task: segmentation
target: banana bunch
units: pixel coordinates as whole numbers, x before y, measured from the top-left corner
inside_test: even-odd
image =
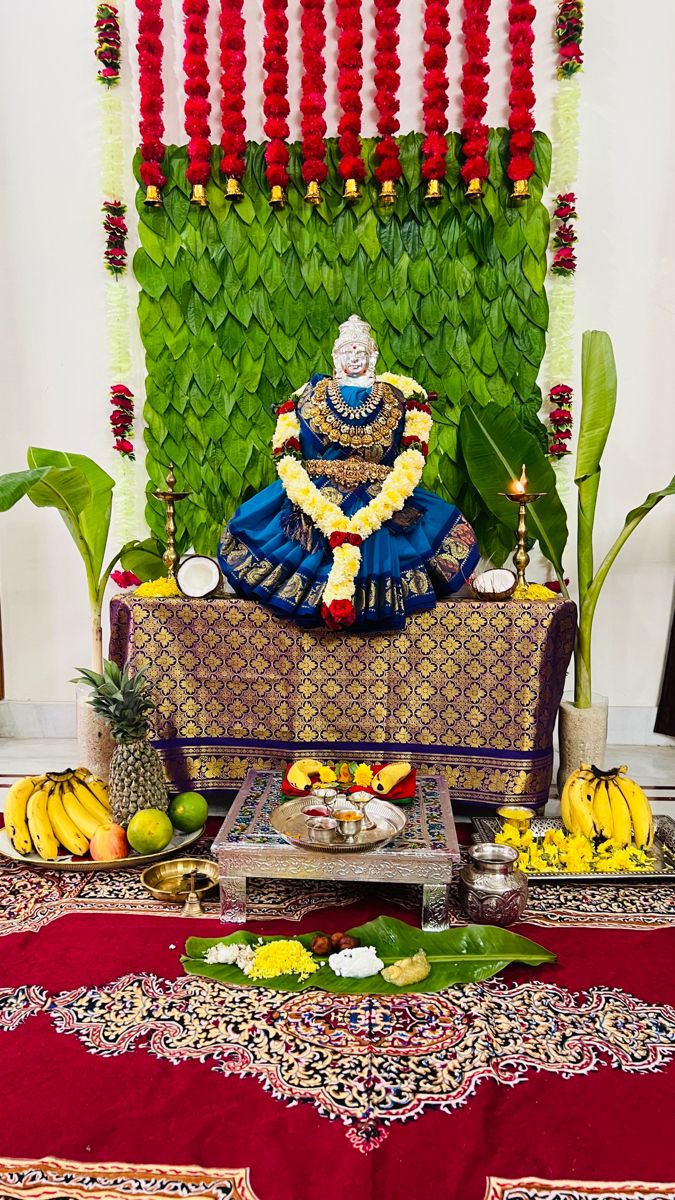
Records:
[[[10,788],[5,801],[4,814],[5,828],[15,849],[24,856],[34,851],[42,858],[49,861],[57,858],[60,846],[72,854],[81,857],[88,852],[91,837],[100,825],[112,824],[107,787],[102,781],[92,776],[86,768],[26,777],[18,781]]]
[[[564,826],[571,832],[591,839],[598,836],[614,842],[618,847],[628,847],[632,843],[640,849],[647,849],[652,846],[654,831],[653,818],[649,801],[639,785],[626,777],[627,767],[623,766],[607,771],[582,763],[580,768],[567,779],[561,795],[561,814]]]
[[[296,789],[302,791],[309,791],[312,785],[312,781],[311,776],[317,776],[323,764],[317,760],[309,759],[297,760],[289,769],[287,775],[288,782]]]

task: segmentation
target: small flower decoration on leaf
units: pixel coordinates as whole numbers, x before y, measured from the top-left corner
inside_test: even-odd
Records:
[[[354,772],[354,783],[359,786],[368,787],[372,784],[373,774],[371,767],[364,763],[359,763]]]
[[[328,766],[322,766],[319,771],[319,778],[321,783],[326,784],[332,783],[336,781],[336,774],[332,767]]]

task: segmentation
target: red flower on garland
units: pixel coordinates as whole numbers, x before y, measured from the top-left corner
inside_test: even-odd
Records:
[[[163,50],[162,37],[163,24],[161,13],[162,0],[136,0],[139,16],[139,33],[137,45],[139,63],[141,164],[140,175],[145,186],[161,189],[167,181],[161,167],[165,149],[164,142],[162,62]]]
[[[108,87],[117,86],[120,76],[121,52],[121,41],[118,8],[104,3],[97,6],[97,18],[95,24],[97,42],[95,50],[95,55],[101,65],[97,76],[100,82]]]
[[[330,534],[329,539],[329,544],[332,550],[344,544],[352,545],[358,547],[362,544],[363,539],[361,535],[344,531],[337,531]]]
[[[521,187],[514,189],[514,194],[527,195],[526,181],[534,174],[534,164],[531,157],[534,141],[533,135],[534,125],[533,111],[535,99],[533,88],[532,63],[532,45],[534,40],[533,23],[536,13],[534,6],[527,0],[511,0],[509,11],[509,37],[512,61],[509,100],[510,111],[509,120],[510,137],[509,142],[509,162],[507,168],[508,177]]]
[[[572,438],[572,389],[569,385],[557,384],[550,389],[548,399],[555,407],[548,413],[549,431],[549,445],[548,452],[549,456],[559,458],[571,452],[568,444]]]
[[[461,171],[465,184],[474,179],[483,180],[488,178],[489,172],[487,159],[488,143],[488,127],[485,121],[487,103],[489,66],[487,60],[490,44],[487,34],[490,0],[465,0],[463,27],[463,36],[466,55],[462,70],[463,122],[461,131],[464,160]]]
[[[116,570],[111,573],[110,577],[117,586],[124,589],[134,586],[138,586],[141,582],[140,578],[132,571],[122,570]]]
[[[575,193],[569,193],[559,194],[556,198],[556,205],[553,212],[553,216],[558,219],[564,221],[577,218],[576,203],[576,198]]]
[[[374,61],[375,105],[378,113],[377,128],[380,139],[375,146],[375,156],[378,161],[374,174],[380,183],[400,180],[402,172],[399,147],[394,136],[400,128],[398,117],[399,108],[400,60],[398,53],[399,37],[399,0],[376,0],[375,22],[376,34]]]
[[[582,69],[583,57],[580,43],[583,35],[583,5],[582,0],[563,0],[559,5],[555,26],[555,36],[559,49],[559,62],[557,68],[557,74],[559,78],[570,77]]]
[[[188,137],[188,158],[187,179],[193,185],[205,186],[211,175],[211,148],[209,118],[211,111],[207,57],[206,21],[208,14],[208,0],[183,0],[183,10],[185,29],[185,54],[183,62],[185,74],[185,130]]]
[[[356,621],[356,612],[352,603],[348,600],[335,600],[331,602],[330,606],[322,605],[321,612],[322,617],[327,626],[334,630],[351,626]]]
[[[302,169],[303,178],[307,184],[313,183],[320,184],[327,178],[325,135],[327,128],[325,118],[325,53],[326,33],[325,0],[301,0],[301,23],[302,37],[301,42],[302,64],[301,98],[300,103],[303,164]]]
[[[555,231],[553,238],[553,243],[554,247],[568,246],[577,241],[577,235],[573,227],[565,223],[561,223]]]
[[[447,140],[448,77],[447,72],[448,55],[447,48],[450,42],[448,0],[425,0],[424,27],[425,52],[423,57],[424,73],[423,117],[425,136],[422,146],[423,157],[422,174],[427,181],[444,179],[446,174]]]
[[[245,27],[243,13],[243,0],[221,0],[220,23],[221,32],[220,45],[222,95],[221,99],[222,131],[220,144],[222,153],[220,168],[224,176],[241,181],[245,171],[245,157],[244,74],[246,62]]]
[[[126,241],[128,229],[124,216],[126,212],[126,207],[120,200],[104,201],[102,208],[104,215],[103,226],[106,237],[106,245],[104,253],[105,268],[112,274],[116,276],[123,274],[127,266],[127,256]]]
[[[110,402],[113,408],[110,418],[111,428],[115,439],[113,448],[123,456],[133,460],[135,457],[133,444],[129,437],[133,428],[134,418],[134,411],[133,394],[125,384],[115,384],[110,387]]]
[[[264,129],[268,142],[265,153],[267,182],[271,188],[278,187],[286,190],[289,180],[288,168],[289,154],[287,140],[289,136],[288,67],[288,39],[287,0],[263,0],[265,28],[263,66],[264,78],[263,87],[264,95],[263,110],[265,118]]]
[[[361,130],[362,108],[361,96],[362,76],[362,49],[363,45],[361,0],[336,0],[336,21],[339,32],[337,54],[339,104],[341,113],[338,123],[338,145],[340,153],[338,172],[343,180],[353,179],[360,183],[365,177],[365,167],[361,154]]]

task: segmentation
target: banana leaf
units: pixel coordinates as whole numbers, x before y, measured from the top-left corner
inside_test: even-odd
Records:
[[[10,473],[0,476],[0,512],[8,511],[36,484],[48,473],[49,468],[40,468],[36,469]]]
[[[92,579],[98,581],[101,574],[110,525],[114,480],[91,459],[83,455],[32,447],[28,451],[28,464],[30,468],[51,467],[60,470],[61,485],[51,489],[51,496],[46,486],[49,475],[28,492],[28,496],[37,506],[54,506],[60,510],[71,534],[89,563]]]
[[[582,604],[593,577],[594,566],[593,545],[593,529],[600,479],[600,464],[615,412],[617,389],[616,367],[611,340],[608,334],[602,331],[585,331],[582,340],[582,406],[578,438],[575,480],[578,490],[578,523],[577,546],[579,596]]]
[[[168,570],[162,558],[164,549],[155,537],[150,537],[141,542],[135,541],[126,544],[120,554],[122,568],[133,572],[144,582],[167,576]]]
[[[346,979],[335,975],[327,963],[302,983],[294,976],[282,976],[264,981],[252,981],[235,965],[205,963],[204,952],[218,943],[255,945],[259,940],[257,935],[242,930],[224,938],[207,939],[188,937],[182,962],[185,972],[214,979],[227,984],[266,987],[282,991],[296,992],[314,988],[337,994],[373,994],[392,995],[409,992],[436,992],[455,984],[473,982],[488,979],[515,961],[533,966],[555,962],[555,955],[525,937],[494,926],[471,925],[442,932],[425,932],[393,918],[381,917],[348,931],[365,946],[372,945],[387,966],[424,948],[431,965],[431,971],[426,980],[401,988],[384,980],[380,974],[363,979]],[[297,938],[308,950],[315,933],[307,933]],[[281,940],[281,936],[261,938],[264,943]]]
[[[460,438],[462,451],[470,477],[485,504],[504,526],[513,531],[514,546],[518,516],[518,506],[499,494],[507,491],[509,484],[520,477],[523,463],[527,471],[528,491],[546,493],[528,508],[528,526],[530,534],[538,541],[543,552],[562,580],[562,557],[568,537],[566,514],[557,492],[555,473],[535,438],[526,430],[512,411],[495,403],[482,407],[475,405],[463,408],[460,421]]]

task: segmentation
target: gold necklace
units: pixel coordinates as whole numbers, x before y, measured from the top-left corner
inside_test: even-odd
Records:
[[[378,402],[382,405],[374,420],[365,426],[356,426],[353,421],[342,419],[327,402],[331,380],[324,379],[318,383],[311,394],[300,400],[299,410],[306,423],[328,444],[338,445],[350,449],[363,450],[369,447],[378,447],[384,453],[390,446],[393,433],[403,413],[403,398],[386,383],[378,382]],[[352,417],[355,411],[345,405]],[[340,395],[340,400],[345,403]]]
[[[385,397],[382,383],[375,381],[372,387],[370,397],[360,405],[352,407],[345,400],[342,394],[340,386],[334,377],[328,381],[327,392],[333,406],[340,416],[347,420],[362,419],[374,413]]]

